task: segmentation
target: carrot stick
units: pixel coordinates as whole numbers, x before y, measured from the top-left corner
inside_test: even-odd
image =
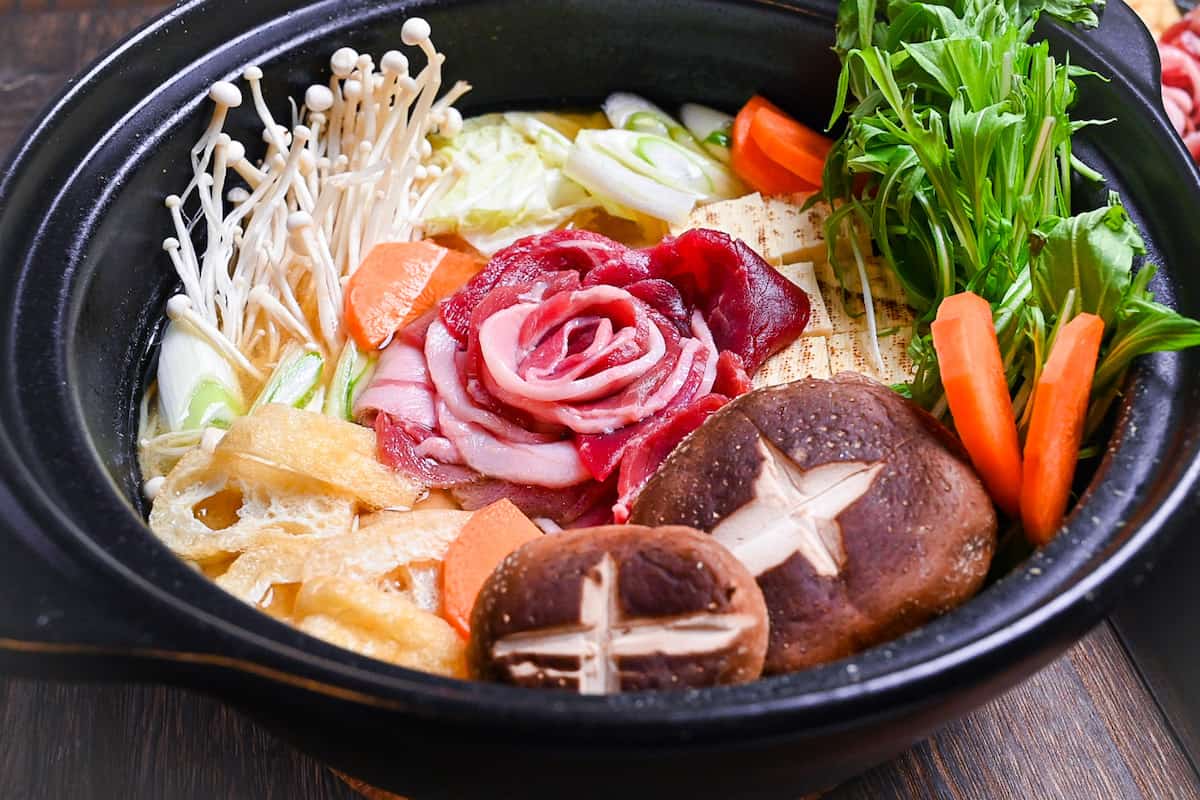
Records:
[[[958,434],[992,499],[1004,512],[1014,517],[1019,514],[1022,468],[1017,429],[990,306],[986,300],[970,292],[949,296],[941,304],[932,328],[934,346],[937,353],[942,383]]]
[[[756,111],[751,122],[750,137],[768,158],[808,182],[820,186],[825,162],[832,145],[832,141],[805,126],[767,103]]]
[[[470,617],[475,600],[484,583],[505,557],[525,543],[541,536],[542,532],[510,500],[502,499],[475,512],[449,547],[443,562],[442,577],[443,616],[464,636],[470,636]]]
[[[1036,544],[1044,545],[1053,539],[1063,519],[1069,499],[1080,448],[1097,359],[1104,333],[1104,324],[1101,317],[1083,312],[1065,325],[1058,334],[1035,390],[1032,415],[1026,440],[1022,490],[1020,500],[1021,517],[1027,537]]]
[[[399,328],[421,315],[442,298],[456,290],[480,269],[480,263],[470,256],[442,247],[431,242],[409,242],[383,243],[375,246],[349,280],[345,291],[344,320],[347,329],[362,350],[375,350]]]
[[[814,191],[817,186],[773,161],[752,138],[751,131],[756,113],[761,109],[773,106],[763,98],[755,95],[743,108],[735,118],[732,128],[732,144],[731,151],[734,170],[744,181],[763,194],[776,195]]]

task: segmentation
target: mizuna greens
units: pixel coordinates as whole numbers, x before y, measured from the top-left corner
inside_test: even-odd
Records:
[[[1146,253],[1142,238],[1114,193],[1103,208],[1073,215],[1071,185],[1074,174],[1096,182],[1103,178],[1072,153],[1072,135],[1103,120],[1072,120],[1077,80],[1102,78],[1051,56],[1047,42],[1031,42],[1035,22],[1043,12],[1063,22],[1093,27],[1099,23],[1093,6],[1081,0],[949,0],[945,5],[897,0],[879,8],[875,0],[841,0],[836,46],[843,63],[832,121],[848,118],[825,167],[823,197],[840,206],[827,223],[829,242],[848,226],[868,226],[882,255],[898,275],[919,317],[910,350],[918,369],[912,382],[898,388],[941,415],[946,408],[928,326],[942,299],[959,291],[973,291],[990,302],[1021,432],[1029,425],[1030,397],[1058,330],[1077,314],[1090,311],[1102,318],[1107,329],[1088,414],[1089,435],[1099,426],[1118,391],[1126,369],[1137,355],[1200,345],[1200,324],[1156,302],[1148,286],[1156,268],[1148,264],[1134,273],[1134,259]],[[832,245],[828,255],[839,275],[852,268]]]

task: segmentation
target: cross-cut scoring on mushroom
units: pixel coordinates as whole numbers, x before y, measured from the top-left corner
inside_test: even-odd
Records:
[[[620,658],[661,654],[667,656],[684,656],[729,648],[740,636],[760,622],[750,614],[728,614],[698,613],[667,619],[626,619],[620,609],[615,561],[606,553],[582,582],[579,625],[555,630],[513,634],[497,641],[492,647],[492,658],[504,663],[515,678],[545,677],[565,682],[573,680],[582,694],[606,694],[620,691]],[[537,663],[536,657],[573,658],[580,664],[576,670],[560,669]]]
[[[530,542],[508,558],[489,579],[476,602],[472,620],[471,658],[476,676],[520,685],[567,689],[586,694],[604,694],[632,689],[698,686],[751,680],[759,675],[766,646],[766,609],[752,576],[712,538],[686,528],[649,529],[636,526],[611,526],[552,534]]]
[[[883,385],[857,375],[843,374],[832,380],[809,379],[744,395],[720,410],[670,455],[636,500],[631,521],[645,525],[682,524],[711,532],[749,568],[762,587],[772,621],[765,672],[785,672],[840,658],[906,632],[972,597],[984,580],[994,551],[997,522],[993,505],[956,440],[929,415]]]
[[[883,468],[883,463],[869,464],[856,461],[828,463],[808,470],[799,469],[791,459],[765,438],[760,437],[757,443],[763,465],[754,485],[754,500],[735,511],[713,529],[712,534],[736,555],[756,577],[784,563],[797,553],[805,558],[819,576],[838,575],[846,559],[838,516],[866,493]]]

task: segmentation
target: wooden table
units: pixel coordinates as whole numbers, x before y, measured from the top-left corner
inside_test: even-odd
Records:
[[[893,761],[852,780],[826,796],[834,798],[1087,798],[1200,798],[1200,784],[1109,625],[1105,622],[1061,659],[1007,695],[956,722]],[[0,679],[0,798],[98,798],[195,800],[215,798],[356,798],[357,794],[322,766],[217,701],[193,692],[149,686],[75,685]],[[0,102],[7,112],[0,116],[0,153],[7,152],[23,128],[62,83],[124,33],[165,6],[134,0],[0,0]]]

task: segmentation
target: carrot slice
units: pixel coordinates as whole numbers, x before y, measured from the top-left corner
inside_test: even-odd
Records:
[[[464,636],[470,636],[470,618],[475,599],[488,578],[505,557],[525,543],[541,536],[542,532],[510,500],[502,499],[475,512],[449,547],[443,562],[442,577],[443,616]]]
[[[790,172],[815,185],[821,184],[826,159],[832,147],[832,141],[805,126],[767,103],[756,110],[751,122],[750,137],[766,156]]]
[[[404,318],[399,327],[403,327],[414,321],[436,305],[439,301],[453,294],[461,288],[483,268],[484,262],[474,256],[452,249],[447,249],[441,261],[413,303],[409,312]]]
[[[1035,544],[1044,545],[1053,539],[1064,517],[1074,477],[1096,365],[1104,332],[1104,324],[1101,318],[1089,313],[1081,313],[1059,331],[1035,390],[1030,426],[1026,440],[1020,510],[1026,535]]]
[[[735,118],[732,128],[732,144],[731,151],[734,170],[744,181],[763,194],[776,195],[813,191],[818,187],[776,163],[763,152],[750,133],[756,113],[764,107],[774,108],[769,102],[755,95],[742,109]]]
[[[991,497],[1002,510],[1014,517],[1019,514],[1022,467],[1017,429],[990,306],[986,300],[970,292],[949,296],[941,304],[932,327],[933,340],[938,359],[942,383],[958,434]]]
[[[425,241],[384,243],[375,246],[351,277],[346,287],[344,309],[344,320],[347,329],[362,350],[375,350],[399,328],[421,315],[442,298],[456,290],[481,268],[481,264],[470,256]]]

